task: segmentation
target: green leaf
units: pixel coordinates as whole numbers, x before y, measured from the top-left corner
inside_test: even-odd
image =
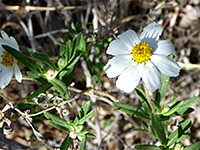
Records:
[[[74,71],[75,71],[75,67],[72,68],[66,71],[68,72],[66,73],[65,74],[62,81],[66,84],[67,87],[69,87],[73,79]]]
[[[142,127],[146,130],[150,130],[148,128],[148,124],[146,122],[142,121]]]
[[[93,63],[91,61],[89,56],[87,54],[86,57],[86,64],[89,71],[92,77],[92,79],[97,85],[101,86],[102,82],[101,84],[101,81],[98,76]]]
[[[68,134],[62,143],[62,146],[61,144],[60,150],[68,150],[68,148],[71,142],[72,142],[72,138],[70,138],[69,133]]]
[[[169,150],[165,148],[160,146],[160,147],[153,145],[136,145],[135,148],[137,150]]]
[[[49,82],[45,79],[42,77],[38,76],[38,73],[30,72],[32,71],[27,71],[27,73],[26,71],[27,75],[35,81],[40,83],[44,85],[48,84]]]
[[[84,135],[83,134],[82,139],[80,147],[80,150],[86,150],[86,147],[87,137],[88,136]]]
[[[34,99],[33,98],[38,96],[39,94],[44,93],[52,87],[52,84],[48,83],[48,84],[37,90],[26,98],[27,101]]]
[[[51,79],[49,81],[60,94],[61,97],[65,99],[68,99],[69,98],[68,89],[65,83],[55,78]]]
[[[82,124],[87,120],[89,119],[94,115],[95,111],[93,110],[91,111],[86,115],[79,120],[78,123],[78,124]]]
[[[64,131],[68,132],[69,130],[69,129],[64,127],[57,124],[51,120],[48,120],[49,125],[53,126],[53,127],[58,129]]]
[[[162,74],[161,75],[161,81],[162,85],[160,89],[156,92],[156,99],[155,97],[156,101],[158,101],[160,103],[164,97],[167,91],[170,79],[171,78]]]
[[[76,34],[75,30],[73,29],[72,28],[72,20],[70,20],[68,24],[68,28],[70,35],[74,38]]]
[[[10,54],[19,61],[26,66],[31,70],[35,72],[39,73],[41,69],[40,66],[39,66],[31,59],[22,53],[14,49],[13,48],[6,45],[2,45],[3,48]]]
[[[84,103],[81,108],[83,109],[84,117],[86,115],[89,109],[90,103],[90,101],[88,101]]]
[[[32,54],[32,58],[33,57],[45,63],[50,67],[55,70],[58,70],[56,66],[52,63],[47,55],[43,53],[37,52],[36,52]]]
[[[166,135],[165,134],[165,130],[163,125],[159,119],[158,119],[157,115],[152,114],[151,116],[152,124],[151,129],[152,127],[153,132],[158,139],[161,143],[161,144],[166,145],[167,143]]]
[[[136,88],[136,91],[140,101],[145,111],[149,114],[152,112],[151,107],[150,107],[145,95],[142,89],[140,88]]]
[[[150,118],[148,114],[142,109],[139,107],[127,104],[121,103],[112,103],[113,107],[124,112],[132,115],[137,118],[144,118],[149,120]]]
[[[198,142],[196,143],[185,147],[184,150],[199,150],[200,148],[200,142]]]
[[[133,131],[136,131],[147,132],[149,133],[149,130],[143,129],[133,129]]]
[[[195,97],[190,99],[184,100],[184,103],[180,106],[178,110],[171,115],[170,117],[181,116],[184,114],[190,113],[190,112],[194,110],[191,108],[189,108],[189,106],[196,102],[199,98],[200,97]],[[174,107],[180,103],[178,102],[177,102],[173,105],[171,106]]]
[[[66,69],[70,69],[75,66],[75,65],[78,61],[82,55],[82,52],[78,50],[77,50],[75,54],[71,57],[66,67]]]
[[[97,137],[91,133],[87,133],[86,135],[88,136],[86,137],[95,138]]]
[[[158,112],[161,112],[161,107],[159,102],[157,101],[151,100],[155,108]]]
[[[77,33],[81,32],[81,28],[78,22],[76,22],[75,28]]]
[[[159,103],[161,102],[165,95],[167,91],[170,79],[171,78],[165,75],[161,74],[161,82],[162,84],[160,89],[158,91],[157,89],[156,96],[155,100]],[[169,59],[172,59],[173,57],[173,55],[171,55],[170,54]]]
[[[82,33],[79,33],[79,34],[75,40],[75,46],[76,44],[75,49],[75,50],[79,50],[83,52],[87,51],[86,50],[86,43],[84,38],[82,38]]]
[[[74,123],[75,125],[82,124],[87,120],[92,117],[95,111],[94,110],[90,111],[87,115],[87,113],[89,109],[90,101],[88,101],[84,103],[81,108],[79,112],[74,121]]]
[[[64,120],[59,117],[54,115],[50,113],[45,111],[44,114],[47,119],[52,119],[52,120],[54,123],[63,127],[66,127],[66,124],[68,124],[67,121]]]
[[[170,116],[172,114],[176,111],[183,105],[184,101],[180,101],[179,104],[178,102],[176,106],[175,104],[175,106],[170,108],[167,112],[161,113],[166,116]]]
[[[167,146],[169,146],[180,141],[182,138],[180,137],[185,136],[185,133],[190,129],[191,125],[191,119],[188,119],[182,123],[175,131],[171,134],[170,135],[168,138],[168,142]]]

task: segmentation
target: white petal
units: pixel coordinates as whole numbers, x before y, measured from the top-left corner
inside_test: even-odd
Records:
[[[113,56],[117,55],[130,54],[131,53],[131,49],[129,49],[125,46],[123,42],[118,39],[113,41],[112,41],[109,46],[106,52],[108,54],[115,55]]]
[[[13,49],[14,48],[19,51],[19,47],[17,42],[15,38],[11,36],[10,39],[10,40],[12,44],[10,45]]]
[[[4,39],[10,40],[9,39],[9,38],[6,32],[2,30],[1,29],[1,34],[3,38]]]
[[[7,40],[1,39],[0,40],[0,45],[3,46],[1,45],[6,45],[11,47],[19,51],[19,47],[17,43],[13,42],[13,40],[8,39],[10,40],[5,39]]]
[[[135,89],[139,82],[141,78],[138,71],[134,66],[130,65],[128,65],[130,66],[126,68],[118,78],[117,83],[116,81],[116,86],[120,89],[127,93],[129,93],[133,91]]]
[[[153,92],[157,89],[161,87],[161,80],[160,73],[156,67],[157,66],[153,65],[150,61],[148,61],[144,64],[142,64],[138,66],[140,69],[140,74],[142,78],[142,79],[146,85],[147,89],[152,92]]]
[[[2,89],[10,83],[13,73],[13,68],[12,67],[8,67],[10,68],[3,69],[1,73],[0,74],[0,88]]]
[[[159,37],[162,33],[163,29],[162,25],[157,24],[157,23],[154,22],[145,27],[142,33],[140,39],[141,37],[142,42],[147,41],[145,42],[150,44],[149,45],[152,49],[157,43],[157,39],[158,41]]]
[[[123,72],[124,70],[128,65],[132,63],[132,56],[130,55],[118,55],[120,56],[116,56],[109,60],[105,67],[104,68],[108,77],[110,78],[117,77],[120,73],[121,75],[122,70]]]
[[[21,72],[19,68],[15,63],[14,69],[15,77],[17,81],[21,83],[22,77],[22,76]]]
[[[158,40],[160,35],[162,34],[163,29],[162,25],[158,24],[154,22],[150,24],[144,28],[142,34],[141,35],[141,39],[146,38],[152,38],[156,40]]]
[[[128,30],[122,34],[118,36],[119,40],[120,40],[126,45],[128,49],[132,50],[133,46],[135,46],[135,44],[139,44],[141,41],[138,37],[136,33],[134,33],[136,32],[132,30]]]
[[[156,50],[152,53],[154,54],[158,54],[168,56],[171,54],[174,54],[172,55],[176,56],[176,52],[175,52],[173,44],[168,40],[162,40],[158,42],[153,49]]]
[[[179,65],[175,62],[167,57],[162,55],[153,55],[150,57],[152,62],[154,63],[161,73],[167,76],[174,77],[178,76],[181,69]]]

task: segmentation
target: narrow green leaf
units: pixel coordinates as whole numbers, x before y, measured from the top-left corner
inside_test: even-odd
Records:
[[[84,115],[86,115],[89,109],[90,103],[90,101],[88,101],[84,103],[81,108],[83,109]]]
[[[35,72],[39,73],[41,69],[40,66],[39,66],[31,59],[22,53],[14,49],[13,48],[6,45],[2,45],[3,48],[10,54],[19,61],[26,66],[31,70]]]
[[[78,22],[76,22],[75,29],[77,33],[81,32],[81,27]]]
[[[73,78],[73,77],[75,70],[76,67],[72,67],[71,69],[67,70],[67,74],[66,72],[62,80],[66,85],[68,88],[72,82]]]
[[[196,142],[198,143],[195,143],[191,145],[185,147],[184,150],[199,150],[200,148],[200,142]]]
[[[136,91],[140,101],[145,111],[149,114],[152,112],[151,107],[150,107],[145,95],[142,89],[140,88],[136,88]]]
[[[142,126],[145,130],[149,130],[148,125],[146,122],[142,121]]]
[[[121,103],[112,103],[113,107],[117,109],[132,115],[137,118],[144,118],[149,120],[150,118],[148,114],[142,109],[139,107],[127,104]]]
[[[89,137],[92,138],[96,138],[96,136],[91,133],[88,133],[86,134],[89,139]]]
[[[53,127],[58,129],[64,131],[68,132],[69,130],[69,129],[64,127],[57,124],[51,120],[48,120],[49,125],[53,126]]]
[[[82,55],[82,52],[78,50],[77,50],[75,54],[71,57],[66,67],[66,69],[70,69],[75,66],[75,65],[78,61]]]
[[[190,113],[190,112],[194,110],[191,108],[189,108],[189,106],[196,102],[199,98],[200,97],[195,97],[190,99],[184,100],[184,103],[180,106],[178,110],[171,115],[170,117],[181,116],[184,114]],[[171,106],[174,107],[180,102],[176,102],[174,105]]]
[[[66,124],[68,124],[67,121],[64,120],[59,117],[54,115],[50,113],[45,111],[44,114],[47,119],[52,119],[52,120],[54,123],[63,127],[66,127]]]
[[[161,143],[161,144],[166,145],[167,143],[166,135],[165,134],[165,130],[163,125],[158,118],[157,115],[152,114],[151,118],[152,122],[152,126],[151,126],[153,131],[155,135]]]
[[[158,110],[159,114],[161,111],[161,107],[159,102],[157,101],[151,100],[157,112]]]
[[[149,130],[143,129],[133,129],[133,131],[138,131],[145,132],[149,133]]]
[[[44,78],[40,76],[38,76],[38,73],[30,72],[32,71],[27,71],[27,73],[26,71],[27,75],[35,81],[36,81],[44,85],[48,84],[49,82]]]
[[[170,79],[171,78],[162,74],[161,75],[161,81],[162,85],[160,89],[158,91],[157,89],[156,96],[155,100],[159,103],[161,102],[165,95],[167,91]],[[170,54],[169,59],[172,59],[173,57],[173,55],[171,55]]]
[[[75,124],[78,124],[80,123],[78,121],[86,115],[89,109],[90,103],[90,101],[88,101],[84,103],[81,108],[79,112],[74,121]],[[77,122],[78,122],[78,123],[77,123]]]
[[[39,94],[44,93],[52,87],[52,84],[48,83],[48,84],[37,90],[26,98],[27,101],[31,100],[39,95]]]
[[[61,147],[59,148],[62,150],[68,150],[68,148],[72,141],[72,138],[69,137],[69,134],[68,134],[62,143]]]
[[[165,147],[160,147],[153,145],[136,145],[135,148],[137,150],[169,150],[164,148]]]
[[[168,141],[167,146],[169,146],[175,143],[179,142],[180,139],[182,139],[181,136],[185,136],[184,134],[190,129],[191,125],[191,119],[188,119],[182,123],[172,134],[170,134],[169,138],[168,136]]]
[[[41,61],[45,63],[50,67],[55,70],[57,70],[57,67],[52,63],[47,55],[43,53],[37,52],[36,52],[32,54],[32,58],[33,57],[40,60]]]
[[[83,134],[82,139],[80,147],[80,150],[86,150],[86,147],[87,137],[88,136],[84,135]]]
[[[173,107],[171,107],[168,111],[163,113],[163,115],[168,116],[169,116],[179,109],[182,105],[183,105],[184,101],[180,101],[178,104]]]
[[[102,82],[101,84],[101,81],[98,76],[93,63],[91,61],[89,56],[87,54],[86,57],[86,64],[89,71],[92,77],[92,79],[97,85],[101,86]]]
[[[55,78],[51,79],[49,81],[60,94],[60,96],[64,98],[64,99],[68,99],[69,97],[68,93],[68,89],[64,82],[61,81]]]
[[[68,28],[70,35],[74,38],[76,34],[75,30],[73,29],[72,28],[72,20],[70,20],[68,24]]]
[[[91,111],[86,115],[79,120],[78,123],[78,124],[82,124],[87,120],[89,119],[94,115],[95,111],[93,110]]]

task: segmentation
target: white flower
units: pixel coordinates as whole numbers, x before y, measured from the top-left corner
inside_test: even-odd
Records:
[[[178,76],[181,69],[177,63],[167,57],[171,54],[176,55],[173,44],[168,40],[164,40],[158,41],[159,37],[163,30],[162,26],[156,23],[152,23],[145,27],[139,39],[137,35],[133,30],[128,30],[122,34],[118,36],[118,39],[111,42],[106,53],[115,56],[110,60],[109,60],[104,69],[105,69],[106,73],[109,78],[118,77],[116,84],[118,88],[128,93],[134,90],[138,84],[141,78],[146,85],[147,89],[153,92],[157,89],[161,87],[161,78],[160,73],[161,73],[167,76],[174,77]]]
[[[18,82],[21,82],[22,78],[22,75],[19,69],[19,68],[16,63],[16,59],[12,56],[6,51],[4,49],[2,46],[2,45],[6,45],[11,47],[19,51],[19,47],[16,41],[13,37],[9,37],[5,32],[1,30],[1,34],[2,38],[0,38],[0,88],[2,89],[6,86],[8,85],[11,80],[13,75],[13,70],[15,73],[15,77]]]

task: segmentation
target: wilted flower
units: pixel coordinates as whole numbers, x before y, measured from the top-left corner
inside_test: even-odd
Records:
[[[7,37],[9,36],[5,32],[1,30],[2,39],[1,37],[0,40],[0,88],[2,89],[6,86],[8,85],[11,80],[13,75],[13,70],[15,73],[15,77],[18,82],[21,82],[22,79],[22,75],[19,69],[19,68],[16,63],[16,59],[12,56],[6,51],[4,49],[2,46],[2,45],[6,45],[11,47],[19,51],[19,47],[16,41],[13,37]]]
[[[118,39],[111,42],[106,53],[115,56],[110,60],[109,60],[105,67],[105,70],[108,77],[111,78],[119,76],[116,82],[117,87],[122,90],[128,93],[134,90],[138,84],[141,78],[144,82],[148,90],[152,91],[152,92],[161,87],[161,78],[160,73],[161,73],[167,76],[174,77],[178,76],[181,69],[177,63],[167,57],[171,54],[176,55],[173,44],[168,40],[164,40],[158,41],[159,37],[163,30],[162,26],[156,23],[152,23],[144,28],[144,30],[139,39],[136,33],[132,30],[128,30],[120,35],[119,34]]]

